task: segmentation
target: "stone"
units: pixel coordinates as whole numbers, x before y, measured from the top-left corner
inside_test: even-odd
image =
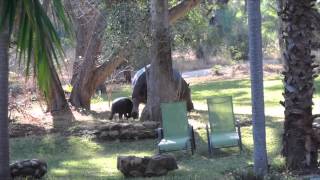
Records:
[[[132,156],[118,156],[117,161],[117,169],[121,171],[124,175],[126,177],[143,177],[147,165],[150,159],[151,158],[143,158]]]
[[[109,126],[109,130],[119,130],[123,127],[118,123],[114,123],[116,124],[110,124]]]
[[[156,155],[151,157],[142,157],[144,158],[133,156],[118,156],[117,163],[117,169],[123,173],[125,177],[145,177],[160,176],[165,175],[170,171],[174,170],[178,168],[175,157],[171,155],[161,154],[160,155]]]
[[[145,175],[149,177],[154,176],[159,176],[166,175],[168,171],[174,170],[178,168],[175,157],[172,155],[164,154],[160,154],[162,155],[156,155],[152,157],[151,158],[146,169],[145,174]]]
[[[20,161],[10,164],[10,173],[12,178],[23,177],[41,178],[42,177],[47,173],[47,163],[44,161],[37,159],[32,159],[30,160],[26,160]]]
[[[108,135],[109,135],[110,138],[115,139],[119,136],[119,131],[117,130],[112,130],[114,131],[109,131]]]
[[[155,129],[159,127],[159,123],[151,121],[146,121],[142,123],[143,126],[149,129]]]
[[[134,130],[135,129],[139,131],[147,129],[141,124],[135,124],[134,126]]]

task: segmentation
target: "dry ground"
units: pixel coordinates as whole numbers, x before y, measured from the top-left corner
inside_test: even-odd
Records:
[[[41,135],[49,133],[62,132],[75,125],[88,126],[96,126],[105,122],[109,116],[109,103],[104,101],[92,105],[92,111],[88,112],[78,112],[71,108],[71,111],[56,113],[53,116],[49,113],[45,112],[45,104],[42,99],[38,96],[36,92],[33,92],[22,83],[16,83],[20,81],[13,81],[11,77],[11,83],[21,87],[23,90],[20,89],[17,93],[10,93],[10,123],[9,132],[11,137],[18,137],[32,135]],[[192,84],[203,83],[207,81],[214,81],[230,79],[238,79],[247,78],[249,75],[249,68],[247,64],[238,65],[223,67],[219,70],[221,74],[217,75],[213,74],[206,76],[186,79],[187,82]],[[269,77],[278,75],[281,72],[282,66],[273,64],[264,64],[264,75]]]

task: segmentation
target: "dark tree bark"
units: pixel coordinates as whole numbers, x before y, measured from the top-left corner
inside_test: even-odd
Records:
[[[147,75],[148,87],[148,104],[150,116],[152,121],[156,121],[161,122],[161,118],[160,103],[165,102],[173,101],[177,99],[176,88],[174,83],[173,74],[172,64],[171,49],[171,42],[169,24],[168,8],[168,4],[167,0],[151,0],[151,34],[152,40],[151,51],[152,57],[150,71]]]
[[[257,176],[262,177],[267,174],[267,160],[266,143],[265,122],[264,105],[263,82],[263,76],[262,53],[262,47],[261,24],[260,0],[247,0],[247,5],[249,32],[249,51],[250,69],[251,83],[252,105],[253,131],[254,147],[254,171]]]
[[[313,71],[315,66],[313,64],[315,58],[311,55],[312,21],[312,16],[314,0],[307,0],[303,1],[293,0],[283,0],[283,8],[280,15],[283,23],[284,31],[283,35],[284,43],[284,75],[284,102],[281,103],[285,108],[285,116],[283,140],[283,148],[282,153],[285,158],[287,167],[292,170],[315,168],[317,167],[317,151],[318,147],[314,137],[314,132],[312,128],[312,124],[313,120],[312,115],[312,99],[314,91],[314,80],[315,74]]]
[[[0,179],[6,180],[10,179],[9,172],[9,145],[8,124],[8,72],[9,74],[8,65],[8,61],[9,35],[9,31],[6,25],[0,31],[0,94],[1,92],[0,101]],[[0,1],[0,14],[4,14],[1,12],[2,8],[1,4],[3,4],[3,1]]]

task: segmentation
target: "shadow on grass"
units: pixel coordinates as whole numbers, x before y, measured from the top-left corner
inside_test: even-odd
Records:
[[[31,135],[43,135],[48,133],[46,129],[43,127],[30,124],[14,123],[10,123],[10,124],[9,132],[10,138],[23,137]]]
[[[75,118],[70,108],[67,108],[67,109],[63,111],[59,111],[51,113],[53,120],[53,132],[63,132],[67,130],[68,130],[68,128],[72,126],[75,121]]]
[[[157,140],[122,141],[124,142],[113,141],[109,142],[97,142],[85,137],[65,137],[57,135],[49,135],[51,136],[37,137],[17,138],[11,140],[11,154],[12,160],[36,158],[44,159],[48,164],[49,170],[46,179],[123,179],[123,175],[116,168],[117,155],[123,155],[150,156],[157,153]],[[252,153],[253,149],[252,140],[252,126],[246,126],[241,128],[243,135],[243,143],[244,151],[240,155],[237,147],[221,149],[215,152],[213,157],[209,158],[206,131],[204,128],[197,128],[195,135],[197,148],[193,156],[182,151],[173,153],[177,158],[179,169],[170,173],[166,176],[153,179],[223,179],[227,171],[245,168],[252,164]],[[282,123],[278,118],[266,117],[268,156],[271,164],[277,164],[279,158]],[[250,118],[251,115],[245,114],[238,114],[235,116],[245,119]],[[203,117],[206,111],[197,111],[199,117]]]

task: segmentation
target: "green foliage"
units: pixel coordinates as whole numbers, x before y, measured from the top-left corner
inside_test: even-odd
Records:
[[[174,48],[180,50],[189,50],[190,48],[196,51],[199,59],[206,58],[198,54],[200,49],[205,55],[203,56],[214,56],[231,57],[232,60],[237,61],[243,61],[248,59],[248,27],[246,10],[244,1],[239,2],[237,1],[229,1],[228,5],[213,5],[209,6],[203,3],[197,8],[193,10],[185,17],[180,20],[172,27],[174,40]],[[278,20],[277,22],[276,1],[268,1],[264,0],[261,7],[263,21],[262,25],[263,47],[265,53],[270,54],[275,51],[277,51],[278,44],[277,38]],[[230,54],[226,56],[225,51]],[[211,7],[212,12],[208,11]]]
[[[211,69],[212,73],[216,75],[220,75],[221,73],[222,66],[220,65],[214,65]]]
[[[106,44],[104,48],[104,56],[108,57],[115,49],[119,49],[127,43],[132,43],[132,48],[126,50],[131,52],[131,56],[129,61],[134,67],[139,68],[144,66],[149,63],[149,50],[150,45],[149,32],[149,15],[148,6],[147,2],[143,1],[124,1],[112,4],[108,11],[108,24],[106,32]]]
[[[39,0],[22,1],[20,0],[12,0],[8,1],[4,1],[4,10],[0,16],[0,30],[3,30],[5,20],[9,21],[9,26],[10,32],[14,32],[16,40],[17,52],[19,60],[19,64],[23,63],[26,68],[26,75],[27,77],[32,66],[34,74],[37,78],[39,87],[43,92],[47,100],[51,100],[51,95],[50,90],[52,77],[50,71],[55,68],[53,64],[59,65],[59,58],[63,56],[63,51],[59,36],[50,20],[40,4]],[[53,4],[54,9],[56,10],[57,18],[64,24],[66,29],[68,30],[68,20],[63,11],[62,1],[56,0]]]

